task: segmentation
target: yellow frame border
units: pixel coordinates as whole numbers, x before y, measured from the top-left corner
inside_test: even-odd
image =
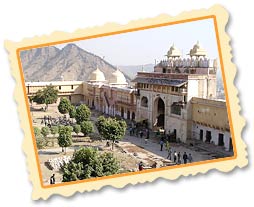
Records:
[[[29,38],[17,43],[6,41],[5,45],[8,51],[13,75],[16,79],[15,97],[18,103],[18,108],[21,119],[21,125],[25,133],[25,137],[23,145],[23,149],[27,156],[27,161],[30,174],[30,179],[34,185],[33,192],[33,199],[37,199],[41,198],[46,199],[53,194],[60,194],[65,196],[69,196],[77,191],[85,191],[97,190],[104,186],[109,185],[120,188],[128,184],[142,183],[147,181],[151,182],[157,178],[161,177],[169,179],[175,179],[182,175],[187,176],[190,174],[204,173],[211,169],[217,169],[224,172],[231,171],[235,166],[242,167],[247,165],[248,161],[246,157],[247,153],[245,149],[245,145],[241,138],[241,131],[245,123],[239,112],[240,108],[238,104],[237,91],[233,83],[236,71],[236,68],[231,61],[232,56],[230,52],[229,38],[225,31],[225,27],[228,20],[228,14],[224,8],[217,4],[208,10],[202,10],[189,12],[185,12],[175,17],[171,17],[167,15],[161,15],[155,18],[144,20],[133,21],[126,25],[108,24],[101,27],[96,27],[77,31],[73,33],[55,32],[48,36]],[[42,178],[36,146],[28,100],[26,93],[25,83],[20,58],[20,51],[47,46],[95,38],[130,32],[184,23],[208,19],[213,19],[216,36],[225,93],[231,133],[234,152],[234,156],[230,157],[204,161],[199,162],[148,170],[140,172],[133,172],[83,180],[44,186],[42,182]],[[238,113],[230,113],[234,111]]]

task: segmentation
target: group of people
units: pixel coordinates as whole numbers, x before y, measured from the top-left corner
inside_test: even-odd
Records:
[[[193,162],[193,158],[190,152],[188,155],[185,151],[181,157],[181,152],[177,152],[170,149],[168,152],[167,159],[171,160],[175,163],[178,164],[182,164],[182,160],[184,165],[185,164]]]
[[[52,117],[51,116],[47,116],[45,115],[41,122],[42,125],[44,123],[45,126],[49,126],[49,128],[52,124]]]
[[[45,124],[44,125],[49,127],[54,126],[56,126],[60,124],[63,125],[69,125],[73,123],[71,121],[67,119],[66,115],[62,116],[64,117],[52,118],[52,117],[48,115],[48,116],[45,115],[42,120],[41,123],[41,124]]]
[[[130,136],[136,136],[141,138],[142,140],[142,138],[149,139],[150,133],[148,128],[137,130],[139,129],[135,127],[131,127],[130,126],[129,131]]]
[[[167,145],[166,147],[168,151],[168,154],[166,158],[170,160],[172,160],[177,164],[181,164],[183,159],[183,163],[186,164],[187,162],[191,163],[193,160],[191,153],[187,154],[185,151],[181,157],[181,152],[175,152],[177,151],[172,152],[174,151],[168,146]],[[160,151],[163,151],[163,147],[164,145],[165,144],[163,139],[161,139],[160,142]],[[169,145],[169,142],[166,142],[166,145],[168,144]]]

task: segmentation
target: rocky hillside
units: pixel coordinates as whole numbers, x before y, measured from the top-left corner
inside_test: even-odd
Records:
[[[25,81],[54,81],[61,80],[62,76],[65,80],[88,80],[89,77],[92,71],[96,69],[97,65],[104,73],[107,80],[110,76],[116,69],[115,67],[98,56],[88,52],[80,48],[74,44],[69,44],[64,47],[65,48],[59,49],[53,46],[22,51],[20,55],[25,79]],[[128,81],[131,79],[126,75]]]

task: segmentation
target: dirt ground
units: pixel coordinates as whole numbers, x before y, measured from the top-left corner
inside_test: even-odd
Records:
[[[89,146],[98,148],[101,151],[111,151],[120,163],[120,173],[125,172],[138,171],[138,164],[141,160],[146,168],[167,166],[175,164],[171,160],[167,159],[168,151],[164,148],[161,152],[159,142],[156,138],[152,138],[146,141],[138,137],[128,135],[128,132],[120,142],[116,143],[114,150],[112,152],[111,148],[106,146],[106,141],[100,140],[98,132],[94,125],[95,131],[91,136],[92,140],[88,137],[83,137],[81,133],[78,136],[73,133],[73,145],[67,148],[66,154],[62,153],[62,149],[58,146],[56,137],[55,139],[50,134],[49,139],[51,144],[44,149],[39,150],[38,152],[41,170],[44,184],[49,184],[50,177],[54,172],[57,184],[62,181],[62,173],[58,170],[51,170],[44,164],[50,159],[66,156],[71,156],[77,148]],[[180,152],[182,156],[184,152],[192,154],[194,162],[218,158],[217,153],[206,150],[211,148],[211,146],[206,146],[200,145],[199,148],[195,147],[191,147],[185,144],[175,143],[169,143],[172,151]],[[42,122],[44,116],[50,116],[53,118],[63,117],[63,115],[58,112],[56,103],[48,106],[48,111],[45,112],[40,110],[41,105],[34,105],[31,111],[34,126],[41,127],[45,125]],[[100,112],[92,111],[91,121],[95,123],[98,117],[101,113]],[[217,152],[222,151],[219,148]],[[213,145],[212,149],[215,149]]]

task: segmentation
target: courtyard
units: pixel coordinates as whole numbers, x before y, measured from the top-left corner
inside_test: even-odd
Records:
[[[95,125],[96,120],[103,113],[93,110],[92,109],[91,119],[95,130],[90,136],[85,136],[80,133],[78,135],[72,132],[72,138],[73,142],[72,146],[66,148],[66,152],[62,152],[62,148],[58,145],[57,136],[49,135],[47,139],[49,143],[45,148],[37,150],[44,184],[48,186],[50,177],[55,174],[56,183],[62,182],[62,177],[61,166],[64,162],[68,162],[72,157],[73,153],[81,147],[91,147],[99,150],[99,152],[112,152],[120,163],[120,168],[119,173],[124,173],[138,171],[140,162],[144,164],[144,169],[157,168],[179,164],[179,163],[174,162],[173,157],[174,152],[180,153],[181,159],[185,151],[187,155],[191,154],[193,159],[192,162],[196,162],[224,157],[231,156],[230,152],[227,152],[218,146],[211,147],[211,144],[191,140],[187,143],[169,143],[171,154],[171,160],[168,156],[169,153],[164,143],[161,151],[160,138],[153,132],[151,132],[149,139],[142,138],[134,135],[130,136],[128,128],[122,140],[116,142],[113,149],[108,145],[107,141],[101,138]],[[76,122],[67,115],[63,115],[58,112],[57,104],[50,104],[46,111],[42,110],[43,105],[33,104],[30,109],[33,121],[33,125],[40,128],[46,125],[44,121],[45,117],[49,117],[56,122],[63,122],[64,119],[67,124]]]

